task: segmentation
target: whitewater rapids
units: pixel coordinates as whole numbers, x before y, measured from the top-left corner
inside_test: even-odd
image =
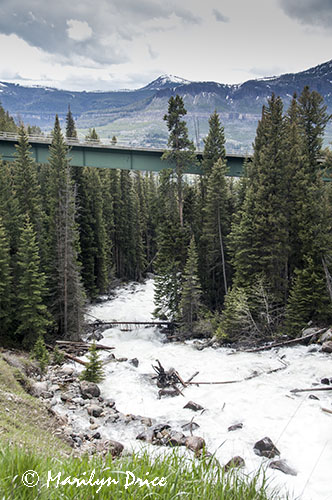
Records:
[[[272,486],[279,488],[282,494],[290,493],[290,498],[305,500],[332,500],[332,415],[324,412],[321,408],[332,409],[332,392],[303,393],[291,394],[291,388],[307,388],[327,377],[332,378],[332,355],[319,352],[312,352],[312,346],[299,346],[257,353],[241,353],[225,348],[197,350],[192,342],[182,343],[164,343],[165,337],[155,328],[143,328],[126,331],[114,327],[105,331],[101,343],[114,346],[116,357],[138,358],[140,365],[136,368],[128,362],[111,362],[106,365],[106,378],[100,385],[104,398],[114,398],[118,411],[154,418],[159,422],[167,422],[175,429],[181,430],[181,425],[193,418],[200,427],[193,433],[204,438],[209,451],[215,454],[222,465],[237,455],[243,456],[246,464],[245,473],[255,472],[263,463],[267,467],[270,461],[255,455],[253,449],[254,443],[268,435],[281,453],[280,458],[298,472],[297,476],[284,475],[281,471],[265,468]],[[89,313],[102,320],[153,321],[153,280],[149,279],[145,284],[132,284],[117,290],[115,298],[89,308]],[[263,375],[235,384],[190,386],[184,390],[185,397],[166,398],[158,399],[158,388],[147,375],[153,373],[152,366],[157,358],[167,370],[173,366],[185,380],[198,370],[197,381],[216,381],[239,380],[258,372]],[[129,448],[136,449],[143,445],[135,439],[138,430],[129,426],[127,430],[113,425],[108,437],[120,440]],[[203,413],[182,408],[190,399],[206,408]],[[279,358],[288,363],[288,368],[271,374],[265,373],[281,366]],[[228,433],[228,427],[237,423],[243,423],[243,428]],[[309,398],[309,394],[315,394],[320,400]]]

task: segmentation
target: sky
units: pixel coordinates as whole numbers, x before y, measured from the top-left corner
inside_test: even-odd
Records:
[[[14,82],[23,85],[40,85],[72,90],[111,90],[140,88],[163,74],[169,74],[193,81],[210,81],[233,84],[252,79],[301,71],[332,59],[332,0],[79,0],[0,0],[0,81]]]

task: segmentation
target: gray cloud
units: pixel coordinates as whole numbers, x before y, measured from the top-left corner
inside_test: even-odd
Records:
[[[220,22],[226,23],[229,22],[230,19],[226,16],[221,13],[218,9],[213,9],[213,11],[212,11],[217,21]]]
[[[14,34],[25,41],[30,45],[41,49],[71,63],[86,65],[90,61],[101,64],[115,64],[127,62],[130,57],[121,41],[130,42],[136,37],[149,33],[153,28],[144,24],[167,19],[174,15],[183,23],[199,24],[201,20],[191,12],[176,5],[176,0],[165,3],[163,0],[117,0],[98,0],[98,5],[92,0],[80,0],[80,2],[69,2],[65,0],[57,0],[57,2],[46,2],[42,0],[1,0],[0,33],[8,35]],[[88,37],[80,36],[69,36],[68,22],[82,27],[86,22],[91,30]]]
[[[304,25],[313,26],[319,26],[332,29],[332,0],[279,0],[279,4],[288,16],[295,19]]]

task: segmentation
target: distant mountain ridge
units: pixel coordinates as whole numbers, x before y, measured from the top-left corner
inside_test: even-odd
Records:
[[[0,81],[0,100],[2,105],[12,115],[32,125],[37,125],[44,129],[49,129],[53,126],[55,113],[64,121],[69,104],[75,119],[79,130],[83,135],[89,127],[95,127],[102,138],[116,136],[119,141],[136,146],[149,146],[164,147],[167,141],[167,130],[163,117],[167,109],[167,103],[170,96],[177,94],[182,96],[188,113],[186,117],[190,134],[199,148],[203,147],[203,138],[208,130],[208,117],[216,109],[225,128],[228,152],[245,152],[249,150],[255,135],[255,131],[262,107],[273,92],[281,97],[287,107],[294,93],[300,94],[304,86],[308,85],[311,90],[316,90],[323,96],[328,108],[328,112],[332,114],[332,60],[301,72],[250,80],[238,85],[232,85],[206,81],[194,82],[172,75],[162,75],[142,88],[134,90],[80,92],[61,90],[48,87],[28,87]],[[326,141],[332,141],[332,126],[328,125]]]

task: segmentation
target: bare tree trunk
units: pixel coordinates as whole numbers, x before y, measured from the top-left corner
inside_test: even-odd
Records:
[[[223,239],[222,237],[221,226],[220,209],[218,206],[218,229],[220,245],[221,254],[222,260],[223,276],[225,292],[225,295],[227,295],[228,291],[226,273],[225,261],[224,250]]]
[[[327,286],[331,302],[332,302],[332,278],[330,273],[329,272],[328,267],[326,261],[324,257],[322,257],[322,262],[326,279]]]

